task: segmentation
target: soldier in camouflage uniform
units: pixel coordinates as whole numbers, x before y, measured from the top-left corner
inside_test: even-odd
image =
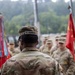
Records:
[[[18,38],[18,47],[15,48],[15,52],[16,51],[20,52],[20,47],[21,43]]]
[[[59,36],[56,36],[55,39],[55,45],[51,50],[51,55],[54,54],[52,53],[58,49],[58,42]]]
[[[50,55],[51,53],[51,48],[52,50],[53,43],[51,39],[48,39],[46,43],[46,47],[41,51],[44,53]]]
[[[74,75],[72,67],[73,69],[74,67],[74,61],[72,56],[70,52],[65,46],[65,37],[60,37],[59,40],[59,49],[54,52],[52,56],[52,57],[58,61],[62,67],[63,71],[63,75]]]
[[[37,43],[38,45],[38,40],[37,31],[35,27],[28,26],[24,26],[26,27],[21,28],[19,32],[20,33],[20,37],[19,38],[21,42],[20,49],[21,47],[21,52],[18,54],[12,57],[4,64],[2,68],[1,75],[58,75],[57,72],[58,74],[58,70],[59,68],[57,66],[57,62],[52,58],[49,56],[38,51],[38,49],[36,47]]]
[[[41,47],[40,45],[40,48],[39,48],[42,53],[43,48],[44,50],[46,46],[46,42],[48,39],[48,37],[44,37],[43,43]]]
[[[20,51],[21,50],[17,50],[15,47],[14,41],[9,41],[9,45],[8,50],[11,57],[19,53]]]

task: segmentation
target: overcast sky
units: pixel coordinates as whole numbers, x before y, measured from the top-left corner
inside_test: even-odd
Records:
[[[56,2],[58,0],[53,0],[51,1]],[[69,0],[65,0],[65,2],[71,1]],[[19,1],[17,0],[10,0],[13,1]],[[26,1],[28,0],[24,0],[22,1]],[[1,1],[3,0],[0,0]]]

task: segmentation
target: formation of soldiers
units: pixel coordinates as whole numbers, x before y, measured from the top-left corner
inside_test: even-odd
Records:
[[[74,62],[73,57],[70,52],[66,47],[65,45],[66,37],[62,35],[58,36],[55,37],[55,44],[57,45],[53,46],[53,40],[52,42],[51,37],[46,37],[44,38],[42,46],[41,45],[39,49],[37,48],[38,42],[38,32],[36,27],[29,26],[25,26],[21,28],[19,32],[20,36],[19,37],[18,44],[20,45],[16,48],[14,48],[14,43],[13,41],[9,42],[9,52],[11,56],[11,58],[10,59],[6,61],[1,70],[1,75],[75,75],[75,60]]]
[[[58,75],[62,75],[63,74],[64,75],[75,75],[75,71],[74,66],[75,63],[73,57],[70,52],[70,50],[66,48],[65,44],[66,40],[66,34],[61,34],[63,35],[57,36],[55,37],[55,41],[56,45],[54,47],[53,44],[52,40],[53,41],[51,38],[45,37],[43,41],[45,41],[45,43],[40,47],[40,51],[46,54],[47,54],[53,58],[58,62],[61,69],[62,70],[60,74]],[[61,74],[61,73],[62,73],[62,74]]]

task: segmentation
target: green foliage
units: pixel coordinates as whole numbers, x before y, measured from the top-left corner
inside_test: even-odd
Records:
[[[16,2],[12,2],[9,0],[7,1],[1,1],[0,4],[0,10],[2,13],[4,17],[4,22],[5,30],[7,35],[14,35],[18,34],[18,30],[19,30],[21,26],[28,25],[34,25],[34,12],[33,3],[31,3],[30,0],[29,1],[28,3],[26,3],[20,0]],[[48,0],[44,3],[41,3],[43,2],[38,3],[38,10],[40,25],[41,33],[57,33],[66,32],[68,21],[69,10],[67,9],[68,5],[68,3],[65,3],[65,2],[61,0],[63,2],[61,2],[58,0],[58,2],[54,3],[50,1],[52,0]]]
[[[40,22],[42,26],[41,26],[41,32],[43,33],[43,28],[44,28],[44,30],[46,33],[58,33],[58,32],[62,32],[63,31],[65,32],[66,31],[66,27],[67,27],[67,17],[66,16],[61,16],[61,17],[56,15],[53,11],[45,12],[44,13],[40,14]],[[44,26],[44,27],[43,27]]]

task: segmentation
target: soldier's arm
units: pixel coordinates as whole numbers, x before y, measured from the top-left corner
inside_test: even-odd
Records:
[[[41,46],[39,49],[40,52],[42,52],[44,48],[44,46]]]
[[[69,61],[68,65],[69,67],[66,73],[66,75],[74,75],[74,72],[75,68],[74,70],[75,63],[72,55],[70,54],[69,53],[68,63]]]
[[[61,74],[63,70],[59,63],[56,61],[55,62],[55,75],[61,75]]]
[[[1,75],[7,75],[7,67],[8,69],[7,64],[6,62],[2,67],[1,70]]]
[[[51,56],[53,59],[56,51],[54,51],[51,55]]]
[[[17,75],[13,73],[15,73],[15,69],[13,65],[11,60],[7,60],[2,67],[1,71],[1,75]]]
[[[54,51],[57,51],[52,48],[50,52],[50,55],[53,55]]]

